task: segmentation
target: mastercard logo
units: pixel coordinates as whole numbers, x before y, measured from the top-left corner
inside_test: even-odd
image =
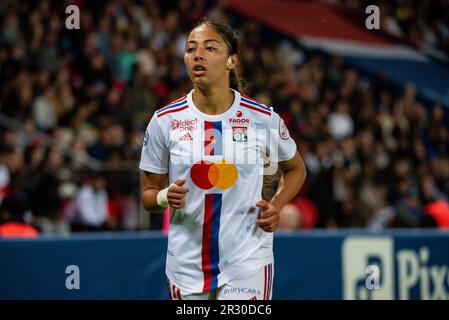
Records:
[[[206,160],[202,160],[195,163],[192,167],[190,171],[190,176],[195,185],[200,188],[206,190],[215,187],[223,190],[231,188],[237,180],[238,176],[238,172],[236,166],[232,163],[225,160],[221,160],[214,163]]]

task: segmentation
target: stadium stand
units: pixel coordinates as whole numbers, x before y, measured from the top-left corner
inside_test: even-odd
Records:
[[[362,23],[357,27],[355,22],[364,20],[364,5],[354,1],[297,2],[300,9],[326,8],[327,17],[338,26],[333,29],[322,23],[315,35],[303,25],[293,30],[285,30],[277,14],[261,16],[259,11],[247,12],[243,4],[251,5],[252,1],[142,1],[73,1],[81,10],[81,27],[78,31],[65,29],[64,1],[0,1],[0,194],[2,198],[11,192],[23,192],[28,196],[35,224],[41,232],[65,234],[71,231],[67,209],[93,171],[102,170],[107,183],[108,215],[107,230],[135,230],[162,227],[162,220],[145,221],[139,206],[139,177],[137,169],[144,129],[155,109],[188,91],[190,86],[182,60],[186,32],[200,18],[206,15],[225,20],[238,30],[243,46],[243,74],[248,83],[247,94],[270,106],[282,115],[306,162],[309,174],[301,194],[292,202],[301,216],[298,228],[366,228],[374,230],[401,227],[448,228],[449,162],[448,78],[449,24],[447,1],[392,1],[379,6],[382,13],[382,32],[367,36]],[[319,39],[336,36],[330,32],[343,24],[362,37],[365,45],[373,50],[369,56],[353,54],[351,45],[335,48]],[[290,9],[296,20],[307,19],[307,12]],[[256,7],[261,10],[274,2],[263,0]],[[346,43],[352,39],[336,39]]]

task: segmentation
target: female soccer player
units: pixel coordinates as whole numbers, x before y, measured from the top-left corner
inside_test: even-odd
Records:
[[[239,93],[238,62],[238,42],[232,31],[224,24],[203,20],[190,32],[185,47],[184,62],[194,90],[155,112],[147,128],[143,145],[140,168],[143,172],[142,195],[143,206],[150,211],[170,207],[170,224],[166,265],[167,280],[171,299],[249,299],[254,300],[271,299],[273,282],[273,233],[279,225],[279,210],[296,195],[305,180],[306,173],[304,164],[281,118],[274,110]],[[278,165],[282,173],[282,180],[274,196],[268,200],[262,199],[264,160],[269,158],[273,175]]]

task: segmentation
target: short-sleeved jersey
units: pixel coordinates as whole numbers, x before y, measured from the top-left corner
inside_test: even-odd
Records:
[[[279,115],[270,108],[234,91],[234,101],[231,107],[220,115],[208,115],[200,111],[193,102],[192,97],[193,89],[189,94],[156,111],[146,130],[141,157],[140,170],[160,174],[168,173],[170,184],[181,178],[186,179],[185,187],[190,189],[186,196],[186,206],[181,209],[171,209],[170,225],[166,265],[166,273],[171,282],[184,291],[193,293],[208,292],[231,280],[245,278],[252,275],[263,266],[273,262],[273,234],[263,231],[256,223],[259,211],[255,203],[260,200],[263,183],[264,165],[267,159],[274,163],[291,159],[296,154],[296,144],[290,137],[288,131]]]

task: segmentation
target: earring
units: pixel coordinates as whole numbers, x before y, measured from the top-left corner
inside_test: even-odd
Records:
[[[232,58],[230,57],[228,57],[226,65],[227,65],[228,68],[232,62]]]

